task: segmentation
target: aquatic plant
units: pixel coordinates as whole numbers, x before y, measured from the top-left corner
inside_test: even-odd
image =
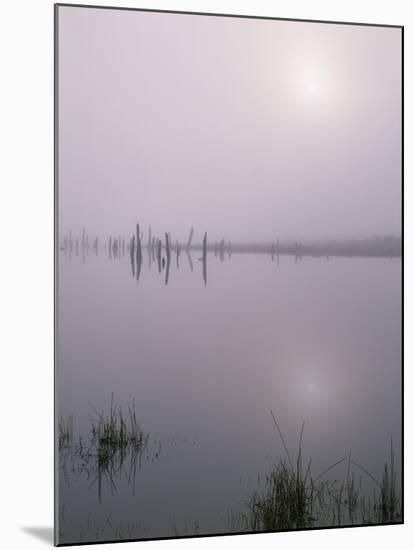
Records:
[[[60,418],[58,428],[58,445],[59,451],[69,447],[73,444],[73,415],[71,415],[66,419],[63,417]]]
[[[110,457],[117,452],[123,453],[127,448],[138,449],[144,445],[147,437],[141,429],[140,425],[137,419],[135,408],[135,400],[133,400],[131,406],[128,406],[128,413],[124,415],[121,407],[114,406],[113,394],[112,394],[109,414],[105,415],[103,411],[100,413],[90,404],[91,407],[97,415],[97,418],[91,418],[92,442],[96,443],[100,455]]]
[[[302,442],[304,423],[302,425],[296,461],[293,461],[275,416],[271,410],[273,420],[285,452],[285,458],[278,459],[266,477],[264,491],[255,491],[248,501],[248,531],[271,531],[309,528],[315,526],[329,526],[398,523],[402,518],[402,506],[397,487],[393,448],[391,443],[390,462],[384,463],[380,480],[359,464],[351,459],[351,453],[333,464],[314,479],[311,473],[311,459],[304,470],[302,462]],[[354,473],[350,468],[355,466],[374,482],[374,490],[368,498],[361,483],[356,487]],[[328,473],[347,460],[348,466],[346,479],[341,481],[325,479]]]

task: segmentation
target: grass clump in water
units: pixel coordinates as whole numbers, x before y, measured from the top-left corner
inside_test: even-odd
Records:
[[[296,462],[292,460],[279,426],[272,411],[272,417],[287,457],[278,460],[266,478],[264,491],[254,493],[248,503],[248,519],[249,529],[253,531],[273,531],[332,526],[395,523],[401,522],[402,516],[401,501],[397,487],[393,448],[391,443],[391,451],[390,462],[384,464],[381,479],[377,479],[363,467],[351,459],[351,454],[339,460],[319,475],[316,479],[311,478],[311,460],[304,471],[302,461],[302,442],[304,423],[302,425]],[[362,480],[357,488],[351,468],[351,464],[359,469],[375,483],[372,495],[368,499],[363,489]],[[346,479],[342,481],[330,481],[325,479],[325,475],[347,459],[348,471]]]
[[[266,478],[267,492],[260,497],[257,493],[253,496],[249,506],[251,514],[251,527],[253,531],[269,531],[311,527],[315,520],[312,514],[312,500],[306,480],[298,471],[293,471],[286,461],[280,460],[272,472]]]
[[[71,415],[66,419],[63,417],[60,418],[58,429],[58,444],[59,450],[67,449],[73,445],[73,415]]]
[[[402,517],[402,505],[400,496],[397,487],[397,478],[395,468],[395,459],[392,440],[391,439],[390,454],[390,462],[384,463],[381,476],[379,480],[359,464],[353,461],[353,464],[367,475],[374,483],[375,489],[372,497],[368,501],[362,500],[361,511],[365,520],[364,523],[393,523],[401,521]]]
[[[135,401],[133,400],[132,405],[128,407],[128,411],[125,416],[121,407],[118,408],[113,402],[113,395],[112,393],[111,404],[109,415],[103,413],[98,413],[95,408],[91,405],[92,408],[98,416],[96,419],[91,419],[92,423],[92,441],[96,444],[99,461],[103,464],[111,462],[117,453],[123,458],[127,451],[137,451],[145,446],[147,441],[148,437],[141,429],[135,411]]]
[[[249,503],[251,530],[256,531],[268,531],[307,528],[312,526],[315,520],[313,516],[314,489],[310,474],[310,463],[304,473],[302,465],[302,454],[301,450],[304,422],[301,430],[297,460],[293,462],[273,412],[270,411],[286,453],[286,459],[279,459],[271,473],[266,476],[266,492],[261,495],[255,492]]]
[[[91,418],[92,425],[91,430],[91,447],[94,464],[95,477],[93,483],[98,482],[98,499],[102,500],[103,481],[110,486],[112,494],[116,489],[116,480],[120,480],[124,474],[127,474],[128,482],[131,486],[135,495],[135,480],[137,468],[141,468],[141,457],[148,445],[149,435],[143,432],[137,419],[134,399],[126,414],[123,413],[122,408],[115,406],[112,393],[109,414],[100,413],[90,404],[98,418]]]

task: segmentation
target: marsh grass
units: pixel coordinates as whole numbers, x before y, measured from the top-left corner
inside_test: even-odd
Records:
[[[395,469],[395,458],[392,439],[391,441],[390,448],[390,457],[389,462],[385,462],[383,466],[380,479],[378,479],[358,463],[353,460],[353,464],[370,478],[374,484],[374,488],[373,495],[366,502],[364,511],[364,516],[368,519],[367,523],[390,523],[400,521],[402,517],[402,505],[400,496],[397,487],[397,477]]]
[[[66,419],[62,416],[59,421],[58,432],[58,446],[60,451],[73,445],[73,415],[71,415]]]
[[[263,494],[254,493],[249,502],[250,518],[250,528],[254,531],[269,531],[311,527],[315,521],[313,514],[315,491],[315,487],[310,474],[310,462],[304,471],[302,460],[302,442],[304,423],[302,425],[296,462],[292,459],[277,421],[271,410],[272,418],[286,454],[286,458],[280,458],[276,463],[273,469],[265,478],[265,490]]]
[[[98,418],[91,418],[92,442],[97,445],[99,459],[104,463],[111,461],[116,454],[123,456],[127,450],[138,450],[145,446],[148,436],[143,432],[137,419],[135,408],[135,401],[133,400],[132,405],[128,407],[128,412],[124,414],[121,407],[117,407],[114,403],[112,394],[109,414],[105,415],[103,411],[100,413],[90,404],[91,407],[96,414]]]
[[[122,408],[114,404],[114,398],[112,393],[109,412],[98,412],[94,405],[88,403],[96,416],[90,416],[90,432],[89,437],[84,438],[80,436],[75,441],[73,431],[73,420],[72,416],[66,420],[61,418],[59,425],[59,447],[60,461],[64,477],[69,484],[69,473],[75,474],[79,477],[86,477],[90,482],[89,489],[97,484],[99,501],[102,501],[103,487],[108,485],[112,494],[117,490],[117,483],[122,479],[126,479],[135,495],[135,483],[137,470],[141,468],[141,458],[146,451],[148,460],[158,459],[161,449],[160,443],[157,450],[150,453],[148,449],[149,435],[143,431],[137,417],[134,400],[127,408],[127,413],[123,412]]]
[[[353,460],[350,453],[333,464],[314,479],[311,472],[311,460],[303,468],[302,453],[302,443],[304,424],[302,424],[296,460],[292,458],[275,416],[271,410],[271,415],[286,455],[278,460],[271,471],[266,477],[264,490],[255,492],[250,498],[248,504],[248,529],[254,531],[269,531],[299,529],[314,527],[365,524],[391,523],[400,522],[402,517],[401,501],[397,488],[394,452],[391,444],[390,461],[383,465],[381,479],[377,478],[358,463]],[[374,483],[374,489],[368,498],[365,493],[362,479],[356,484],[354,466]],[[345,479],[330,481],[326,475],[347,461],[347,474]]]
[[[266,479],[267,490],[264,495],[255,494],[250,502],[251,520],[251,527],[253,531],[268,531],[310,527],[315,520],[312,515],[312,497],[308,493],[305,479],[297,475],[284,460],[280,460]]]
[[[91,418],[91,441],[92,455],[94,459],[95,475],[92,485],[96,482],[98,483],[98,497],[101,502],[103,482],[108,483],[112,494],[116,489],[116,481],[126,474],[128,483],[132,485],[133,495],[135,491],[135,482],[137,467],[141,468],[141,457],[148,444],[149,435],[144,433],[138,421],[135,408],[135,400],[127,409],[127,413],[123,413],[122,408],[114,404],[114,399],[112,393],[109,413],[99,412],[89,403],[97,418]]]
[[[247,505],[244,509],[228,512],[227,522],[229,532],[278,531],[332,526],[397,523],[402,521],[402,508],[399,485],[395,468],[395,459],[392,441],[389,458],[384,464],[379,474],[374,475],[352,457],[351,452],[338,460],[316,476],[312,472],[312,459],[304,460],[303,445],[304,423],[302,423],[296,453],[290,452],[275,415],[270,411],[275,430],[284,450],[284,455],[276,460],[270,471],[265,477],[258,475],[258,488],[248,499]],[[97,488],[98,501],[102,502],[104,492],[116,493],[118,482],[127,482],[134,495],[137,470],[141,468],[141,459],[152,461],[157,460],[161,452],[161,443],[155,448],[141,427],[137,417],[134,400],[125,410],[115,404],[112,394],[109,410],[100,412],[91,404],[90,430],[87,438],[74,437],[73,417],[61,418],[59,424],[59,452],[63,474],[68,483],[74,476],[88,480],[89,489]],[[184,520],[184,524],[174,524],[174,532],[176,536],[198,535],[200,522],[188,523]],[[338,475],[339,467],[344,474]]]

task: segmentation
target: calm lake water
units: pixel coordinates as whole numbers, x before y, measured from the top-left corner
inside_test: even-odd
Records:
[[[87,258],[59,254],[58,401],[59,416],[74,415],[74,432],[87,440],[93,409],[110,411],[111,397],[126,410],[132,399],[142,428],[150,439],[132,478],[127,470],[98,480],[74,458],[61,462],[59,485],[59,530],[62,542],[90,541],[107,538],[144,538],[237,531],[234,518],[246,511],[246,501],[284,450],[270,413],[272,408],[292,453],[297,449],[301,425],[304,420],[303,451],[306,459],[311,457],[314,476],[351,452],[356,461],[377,476],[389,456],[391,436],[399,474],[401,435],[401,259],[305,258],[296,263],[293,257],[281,257],[279,265],[268,256],[256,254],[234,254],[222,262],[209,253],[205,287],[198,252],[192,252],[193,273],[183,253],[178,271],[173,257],[168,285],[154,262],[149,270],[145,250],[139,281],[133,278],[129,256],[110,260],[103,249],[97,257],[91,252]],[[342,478],[347,467],[345,462],[330,473]]]

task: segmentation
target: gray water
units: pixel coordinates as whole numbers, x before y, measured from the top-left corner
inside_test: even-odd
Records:
[[[92,541],[107,538],[145,538],[238,531],[231,518],[246,511],[246,501],[284,450],[269,412],[272,408],[292,455],[297,448],[301,425],[304,420],[303,452],[307,459],[311,457],[314,476],[349,453],[372,474],[380,476],[382,465],[388,459],[391,437],[399,473],[401,438],[401,260],[397,258],[305,258],[281,257],[279,263],[261,254],[234,254],[222,261],[208,253],[206,286],[203,281],[203,266],[197,251],[192,252],[193,272],[184,253],[178,270],[173,257],[167,286],[155,263],[150,267],[145,253],[138,282],[133,276],[128,254],[112,261],[103,249],[98,256],[90,253],[83,263],[81,256],[59,254],[58,379],[58,415],[66,418],[73,413],[75,433],[87,438],[93,408],[109,411],[112,393],[116,403],[126,408],[133,400],[142,429],[149,434],[149,444],[136,468],[134,484],[126,472],[99,483],[69,463],[61,467],[59,481],[59,531],[62,542]],[[342,463],[333,474],[341,478],[347,465]]]

